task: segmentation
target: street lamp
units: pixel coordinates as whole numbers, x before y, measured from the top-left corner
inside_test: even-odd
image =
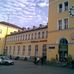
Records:
[[[4,51],[3,53],[5,56],[7,52],[6,43],[6,37],[8,33],[8,25],[7,27],[5,37],[4,47]],[[7,18],[8,16],[7,21],[9,21],[9,15],[11,14],[7,14]],[[9,24],[9,23],[8,22],[8,24]]]

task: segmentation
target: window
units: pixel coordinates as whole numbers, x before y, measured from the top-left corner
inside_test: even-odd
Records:
[[[26,54],[25,53],[25,44],[23,47],[22,55]]]
[[[46,39],[48,36],[48,31],[46,31]]]
[[[38,45],[35,45],[35,56],[38,56]]]
[[[19,38],[20,38],[18,34],[18,40],[19,42]]]
[[[42,38],[44,38],[44,32],[42,32]]]
[[[24,33],[23,36],[23,40],[25,40],[24,37]]]
[[[58,23],[59,28],[58,26],[59,30],[62,30],[62,20],[59,20]]]
[[[31,56],[31,45],[29,45],[28,48],[28,56]]]
[[[20,42],[22,39],[22,33],[20,36]]]
[[[24,40],[27,40],[27,33],[26,35],[26,39]]]
[[[36,40],[37,33],[35,33],[35,38]]]
[[[33,32],[31,35],[31,39],[33,39]]]
[[[15,46],[13,46],[13,56],[15,52]]]
[[[40,32],[38,32],[38,38],[40,38]]]
[[[62,12],[62,4],[59,4],[59,12]]]
[[[20,53],[20,46],[18,46],[18,50],[17,55],[21,54]]]
[[[68,10],[68,1],[67,1],[65,2],[64,3],[64,7],[65,9],[63,10]]]
[[[28,36],[28,40],[30,40],[30,33]]]
[[[12,47],[10,45],[9,52],[10,56],[11,54]]]
[[[65,19],[64,20],[64,29],[68,29],[68,18],[67,18]]]
[[[46,56],[46,44],[44,44],[42,50],[42,56]]]

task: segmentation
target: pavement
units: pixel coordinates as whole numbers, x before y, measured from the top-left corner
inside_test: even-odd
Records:
[[[40,65],[35,65],[34,63],[26,61],[21,61],[17,60],[19,61],[14,61],[15,63],[16,64],[7,66],[3,65],[0,65],[0,74],[74,74],[74,69],[68,68],[58,67],[50,65],[42,65],[38,64]]]

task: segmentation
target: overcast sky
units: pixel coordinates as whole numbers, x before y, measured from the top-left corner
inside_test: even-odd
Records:
[[[47,24],[48,20],[48,0],[0,0],[0,21],[4,21],[9,22],[13,24],[17,25],[21,27],[31,27],[35,25],[35,26],[39,26],[39,24],[45,24],[43,25]]]

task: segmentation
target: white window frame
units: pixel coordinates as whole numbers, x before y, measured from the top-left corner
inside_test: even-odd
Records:
[[[62,13],[63,11],[63,3],[59,2],[61,3],[58,3],[57,7],[57,11],[58,13]],[[59,5],[62,4],[62,12],[59,12]]]
[[[62,28],[61,31],[63,28],[63,19],[61,19],[61,18],[57,20],[57,30],[59,30],[59,20],[62,20]]]
[[[69,18],[70,17],[65,17],[63,20],[64,25],[65,27],[64,19],[68,19],[68,27],[67,30],[69,27],[69,23],[70,25]],[[65,29],[65,28],[64,27],[64,29]]]
[[[57,6],[57,12],[60,13],[64,12],[65,10],[66,12],[64,5],[64,3],[68,1],[68,11],[70,7],[69,2],[69,0],[64,0],[64,2],[59,2]],[[62,4],[62,12],[60,12],[59,11],[59,4]]]
[[[68,11],[69,9],[69,0],[65,0],[63,4],[63,11]],[[64,3],[67,2],[68,2],[68,10],[65,10],[65,8]]]

